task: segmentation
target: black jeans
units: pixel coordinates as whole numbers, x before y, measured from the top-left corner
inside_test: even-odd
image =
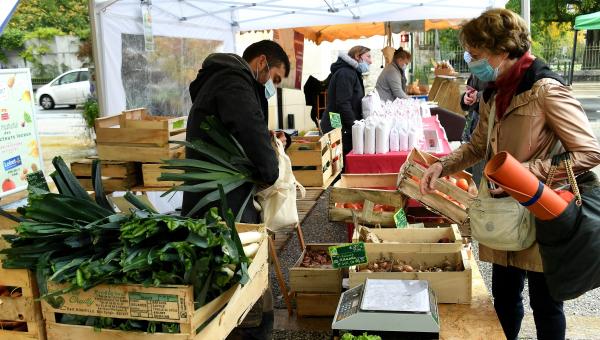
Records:
[[[494,299],[494,306],[505,334],[508,340],[517,339],[524,314],[522,295],[525,280],[527,276],[529,290],[530,302],[536,326],[538,340],[557,339],[565,339],[566,322],[563,310],[563,303],[554,301],[549,293],[543,273],[533,272],[509,266],[505,267],[494,263],[492,281],[492,292]]]

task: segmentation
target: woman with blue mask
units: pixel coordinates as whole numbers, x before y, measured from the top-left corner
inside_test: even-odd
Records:
[[[407,65],[411,62],[411,54],[401,47],[396,50],[393,56],[392,62],[385,67],[379,77],[376,84],[376,89],[382,101],[392,101],[398,98],[405,99],[410,97],[406,93],[406,87],[407,83],[406,70]]]
[[[320,126],[323,133],[327,133],[333,129],[330,118],[330,113],[337,113],[341,116],[343,153],[345,155],[352,150],[352,126],[355,120],[362,120],[362,99],[365,93],[362,75],[367,72],[371,63],[371,56],[369,48],[362,46],[355,46],[346,53],[341,52],[336,62],[332,64],[330,69],[332,74],[328,87],[327,108],[326,112],[321,119]]]
[[[531,44],[528,27],[524,20],[515,13],[505,9],[491,9],[465,24],[462,28],[459,36],[465,50],[470,72],[479,79],[488,83],[480,98],[479,110],[480,118],[469,142],[463,144],[455,151],[429,167],[423,175],[421,182],[421,193],[426,194],[432,193],[437,178],[458,172],[482,160],[487,161],[502,150],[508,152],[542,182],[546,181],[553,156],[566,150],[570,153],[578,184],[588,187],[598,185],[596,177],[590,170],[600,163],[600,147],[584,111],[563,79],[544,63],[529,52]],[[548,291],[538,244],[534,242],[529,248],[518,251],[507,251],[495,249],[479,244],[479,260],[493,263],[492,280],[492,294],[494,298],[494,306],[507,339],[512,340],[518,337],[524,313],[522,293],[527,278],[530,302],[537,331],[537,339],[565,339],[566,322],[562,302],[554,300]],[[555,177],[562,179],[553,187],[565,185],[565,168],[560,166]],[[508,197],[500,188],[489,190],[493,198]],[[548,231],[538,229],[537,235]]]

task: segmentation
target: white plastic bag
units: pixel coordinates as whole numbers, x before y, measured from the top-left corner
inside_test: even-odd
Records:
[[[279,177],[273,185],[257,193],[256,198],[261,208],[261,217],[266,227],[274,231],[283,227],[294,225],[299,222],[296,200],[296,186],[300,189],[302,198],[305,196],[305,188],[297,182],[293,174],[292,169],[291,160],[285,152],[282,142],[274,135],[272,143],[278,158],[279,166]]]
[[[352,130],[352,138],[353,154],[364,154],[365,134],[365,125],[364,121],[355,121]]]
[[[379,108],[381,105],[381,101],[378,92],[375,90],[373,90],[364,97],[363,96],[362,103],[362,113],[364,118],[367,118],[372,115],[379,110]]]
[[[400,151],[399,131],[398,130],[397,126],[395,126],[391,129],[390,134],[389,141],[389,147],[391,152],[396,152]]]
[[[390,134],[390,128],[389,120],[381,120],[376,128],[376,154],[384,154],[389,152]]]
[[[371,120],[370,120],[366,122],[365,128],[365,132],[364,137],[365,135],[364,150],[364,154],[375,154],[376,148],[376,127],[373,121]]]

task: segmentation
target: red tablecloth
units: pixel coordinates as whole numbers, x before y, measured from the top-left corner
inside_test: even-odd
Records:
[[[406,160],[409,154],[408,150],[401,152],[389,152],[385,154],[364,154],[358,155],[351,152],[346,156],[345,163],[346,161],[344,173],[356,174],[373,173],[397,173]],[[445,132],[436,116],[423,119],[424,128],[437,130],[443,151],[439,153],[432,154],[437,157],[442,157],[452,152],[451,151]]]

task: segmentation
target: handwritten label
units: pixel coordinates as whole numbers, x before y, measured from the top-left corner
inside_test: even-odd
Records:
[[[405,228],[409,225],[405,214],[403,209],[399,209],[393,216],[396,227],[397,228]]]
[[[363,242],[354,243],[340,246],[333,246],[329,247],[329,253],[332,260],[332,264],[334,268],[343,268],[350,267],[355,265],[367,263],[368,262],[365,249]]]
[[[341,115],[338,113],[333,112],[329,112],[330,121],[332,128],[341,128],[342,126],[341,119]]]

